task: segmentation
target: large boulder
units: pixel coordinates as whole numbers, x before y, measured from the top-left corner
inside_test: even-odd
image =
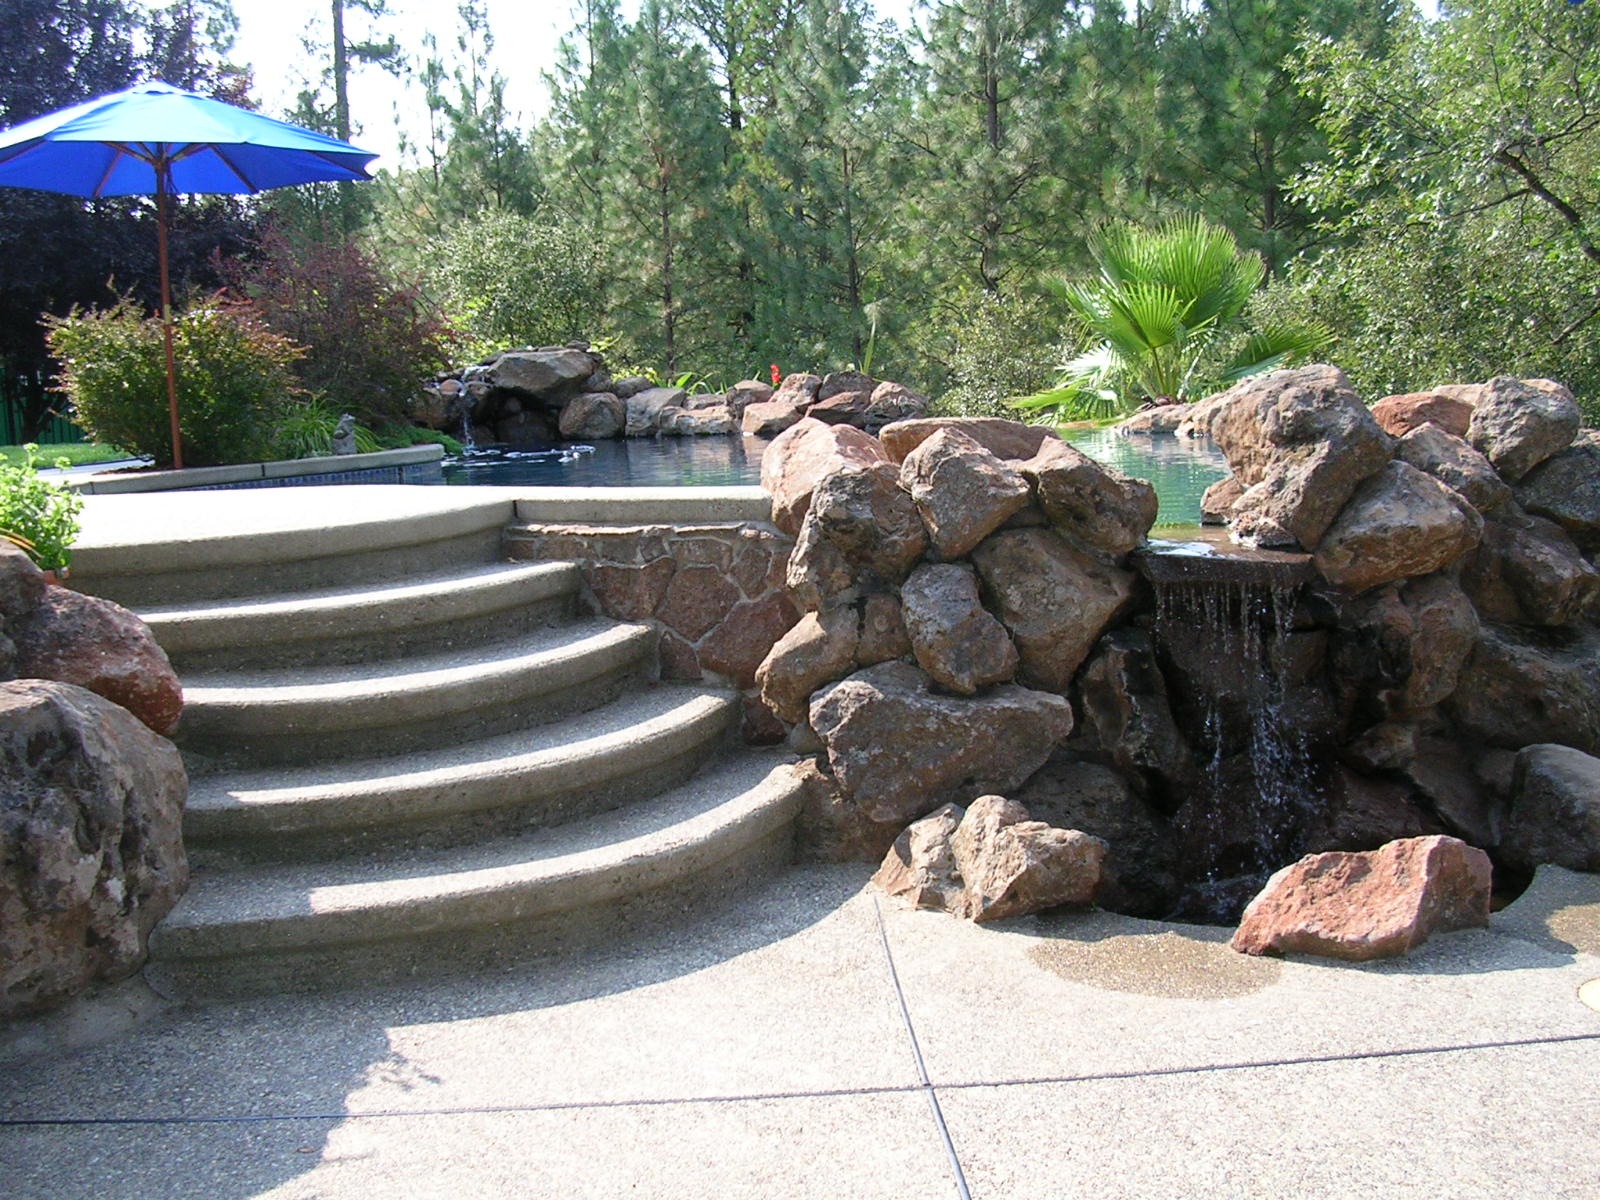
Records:
[[[576,397],[563,408],[558,419],[558,431],[564,439],[574,440],[605,439],[620,436],[625,428],[627,417],[627,404],[612,393],[584,393]]]
[[[986,539],[971,554],[1003,625],[1010,631],[1022,660],[1018,678],[1028,686],[1063,693],[1101,633],[1128,607],[1134,595],[1135,575],[1071,544],[1051,529],[1032,528],[1002,531]]]
[[[1590,554],[1600,551],[1600,430],[1583,430],[1568,448],[1555,454],[1534,468],[1522,479],[1516,490],[1518,502],[1528,511],[1552,520],[1563,527],[1579,546]]]
[[[935,433],[944,429],[960,432],[1002,459],[1022,461],[1036,456],[1045,442],[1060,439],[1047,427],[998,418],[921,418],[898,421],[884,427],[879,434],[886,451],[894,462],[902,463],[909,454]]]
[[[1341,371],[1332,366],[1321,365],[1274,372],[1242,382],[1216,398],[1208,428],[1246,491],[1233,508],[1235,536],[1264,545],[1298,544],[1306,550],[1316,549],[1324,534],[1361,482],[1380,470],[1391,456],[1391,440],[1378,426]]]
[[[1476,646],[1446,707],[1459,729],[1480,746],[1518,750],[1530,744],[1552,742],[1570,746],[1600,756],[1600,631],[1587,627],[1554,630],[1522,628],[1485,622]]]
[[[1192,416],[1195,404],[1167,404],[1152,406],[1141,410],[1120,422],[1114,427],[1117,433],[1124,435],[1151,435],[1174,434],[1183,423]]]
[[[869,398],[878,385],[879,381],[870,376],[858,371],[849,370],[830,373],[822,377],[817,389],[815,399],[819,403],[824,402],[834,397],[846,394],[860,394]]]
[[[804,373],[794,373],[782,378],[779,386],[770,398],[772,401],[787,403],[799,409],[804,410],[816,401],[822,380],[818,375]]]
[[[1600,871],[1600,759],[1567,746],[1547,743],[1526,746],[1517,755],[1512,787],[1512,799],[1499,852],[1513,866],[1530,871],[1548,862],[1575,871]]]
[[[812,611],[854,600],[860,589],[856,570],[824,532],[815,509],[806,511],[795,545],[787,562],[785,582],[793,596],[803,609]]]
[[[910,493],[928,529],[937,554],[947,560],[963,557],[1031,500],[1031,488],[1018,471],[962,432],[942,428],[918,445],[901,463],[900,483]]]
[[[1397,458],[1436,478],[1462,495],[1481,512],[1487,513],[1500,507],[1511,497],[1511,490],[1487,460],[1464,440],[1430,422],[1425,423],[1400,438],[1395,451]]]
[[[1040,506],[1054,525],[1113,557],[1120,557],[1142,544],[1157,515],[1159,499],[1152,484],[1126,475],[1112,467],[1097,462],[1064,442],[1046,439],[1037,455],[1022,464],[1021,473],[1032,483]]]
[[[1384,431],[1397,438],[1402,438],[1413,431],[1430,424],[1441,431],[1460,438],[1465,438],[1470,424],[1473,407],[1471,402],[1463,396],[1439,391],[1427,391],[1386,396],[1372,407],[1373,418]]]
[[[897,382],[883,381],[872,391],[863,419],[863,427],[869,432],[876,434],[888,425],[896,422],[925,417],[929,407],[929,399]]]
[[[951,846],[951,839],[963,818],[964,810],[955,804],[946,804],[924,818],[910,824],[894,842],[871,881],[891,896],[902,899],[912,906],[956,913],[964,908],[964,888]]]
[[[596,360],[586,352],[568,348],[509,351],[500,355],[489,365],[482,378],[493,386],[523,398],[554,399],[574,395],[597,368]]]
[[[165,735],[174,731],[183,708],[182,687],[166,655],[142,620],[121,606],[62,587],[50,587],[28,615],[13,626],[12,635],[17,647],[17,676],[56,680],[81,686],[129,710],[155,732]]]
[[[847,424],[862,429],[866,428],[866,416],[870,403],[870,395],[864,392],[848,392],[830,395],[827,399],[819,399],[805,411],[809,418],[819,420],[829,424]]]
[[[1483,533],[1483,518],[1459,493],[1409,464],[1396,459],[1360,484],[1318,545],[1314,562],[1321,574],[1337,586],[1358,593],[1392,580],[1427,575],[1453,562],[1477,545]]]
[[[688,395],[682,388],[664,387],[652,387],[629,396],[626,400],[626,418],[624,432],[627,437],[643,437],[654,436],[660,432],[659,422],[664,411],[671,409],[681,409]]]
[[[755,380],[742,380],[733,384],[725,395],[725,403],[736,416],[742,416],[749,406],[770,401],[774,394],[774,387],[766,382]]]
[[[821,612],[808,613],[776,643],[756,671],[756,680],[762,700],[775,714],[790,725],[801,724],[806,718],[810,696],[820,687],[848,674],[854,669],[860,623],[854,609],[846,606]]]
[[[1193,785],[1196,774],[1193,752],[1173,716],[1166,685],[1150,636],[1137,628],[1115,629],[1101,638],[1078,678],[1078,708],[1098,745],[1119,771],[1151,788],[1160,796],[1176,801]],[[1072,825],[1099,833],[1088,826]]]
[[[1475,407],[1466,439],[1487,458],[1504,478],[1516,484],[1532,469],[1571,444],[1581,425],[1581,412],[1567,389],[1544,381],[1532,382],[1504,376],[1489,380],[1482,398]]]
[[[708,436],[727,435],[740,431],[740,421],[718,395],[714,404],[679,409],[671,407],[665,408],[657,415],[657,426],[661,433],[682,436]]]
[[[1588,562],[1560,526],[1541,518],[1527,516],[1513,505],[1485,522],[1482,542],[1461,573],[1462,584],[1484,618],[1505,623],[1556,626],[1572,624],[1594,614],[1600,607],[1600,572]]]
[[[919,665],[939,684],[960,695],[973,695],[986,686],[1012,679],[1018,667],[1018,653],[1004,627],[982,605],[975,573],[964,564],[925,564],[912,573],[901,589],[903,616],[911,647]]]
[[[1234,516],[1234,508],[1246,490],[1233,475],[1228,475],[1208,486],[1201,498],[1200,515],[1202,525],[1226,525]]]
[[[788,401],[776,400],[749,403],[742,410],[741,429],[744,434],[755,436],[773,436],[790,428],[799,422],[803,415],[800,409]]]
[[[796,853],[800,861],[880,863],[904,830],[904,822],[880,822],[872,820],[859,805],[844,795],[815,759],[807,758],[786,768],[801,789],[802,807],[796,821]]]
[[[119,706],[73,685],[41,680],[0,683],[0,1019],[40,1011],[67,999],[93,982],[123,979],[142,965],[150,930],[177,902],[188,882],[180,825],[187,792],[186,776],[177,750]]]
[[[849,426],[830,426],[818,421],[803,420],[777,436],[763,454],[761,466],[761,485],[772,498],[774,524],[792,536],[797,535],[810,505],[815,487],[823,477],[848,466],[866,466],[887,461],[887,454],[876,439]]]
[[[1403,955],[1425,941],[1431,934],[1489,924],[1492,867],[1486,853],[1452,837],[1432,836],[1392,841],[1372,852],[1313,854],[1277,872],[1247,908],[1232,941],[1233,948],[1248,955],[1302,953],[1358,961]]]
[[[928,675],[903,662],[888,662],[859,671],[814,695],[810,707],[810,723],[826,748],[831,772],[845,793],[863,806],[874,820],[911,820],[946,802],[962,802],[982,793],[1012,791],[1037,769],[1072,728],[1072,708],[1062,697],[1006,684],[974,699],[935,693]]]
[[[1448,575],[1439,574],[1371,590],[1342,608],[1333,653],[1336,685],[1357,700],[1364,715],[1375,720],[1423,711],[1443,702],[1456,690],[1463,670],[1477,643],[1480,625],[1476,611],[1464,592]]]
[[[912,496],[900,484],[897,471],[887,462],[860,467],[847,467],[824,476],[814,488],[811,511],[822,532],[856,570],[869,572],[884,584],[898,585],[921,558],[928,545],[928,534]]]
[[[1088,905],[1100,886],[1107,843],[1080,831],[1056,828],[1032,818],[1022,804],[994,794],[974,799],[949,840],[956,868],[963,882],[964,915],[976,922],[1003,919],[1065,904]]]

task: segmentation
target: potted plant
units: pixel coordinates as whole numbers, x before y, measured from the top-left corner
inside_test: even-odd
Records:
[[[21,463],[0,463],[0,535],[22,548],[53,581],[64,579],[68,573],[71,547],[80,531],[79,517],[83,501],[76,493],[40,476],[38,472],[38,446],[30,444],[23,447],[27,458]]]

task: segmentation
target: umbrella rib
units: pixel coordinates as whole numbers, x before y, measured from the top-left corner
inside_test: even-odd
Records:
[[[221,144],[211,143],[208,147],[215,152],[217,156],[249,189],[251,193],[257,193],[261,190],[245,171],[226,154]]]

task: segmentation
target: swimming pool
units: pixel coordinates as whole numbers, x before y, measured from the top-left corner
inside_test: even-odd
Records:
[[[457,485],[613,487],[744,486],[759,484],[761,456],[771,438],[731,437],[617,439],[544,451],[515,451],[499,447],[472,451],[443,463],[444,483]],[[1211,442],[1166,435],[1122,436],[1106,430],[1067,430],[1066,439],[1090,456],[1154,484],[1161,499],[1160,526],[1189,526],[1199,524],[1200,500],[1208,485],[1229,473],[1224,458]]]

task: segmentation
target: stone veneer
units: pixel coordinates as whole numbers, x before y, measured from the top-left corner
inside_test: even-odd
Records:
[[[785,575],[794,540],[766,522],[734,522],[692,525],[531,524],[507,534],[507,552],[515,559],[576,561],[584,574],[586,600],[596,611],[614,619],[650,624],[660,632],[659,660],[663,680],[721,682],[739,689],[744,699],[743,737],[754,744],[782,741],[786,731],[759,700],[754,673],[771,648],[799,620],[800,612],[785,590]]]

